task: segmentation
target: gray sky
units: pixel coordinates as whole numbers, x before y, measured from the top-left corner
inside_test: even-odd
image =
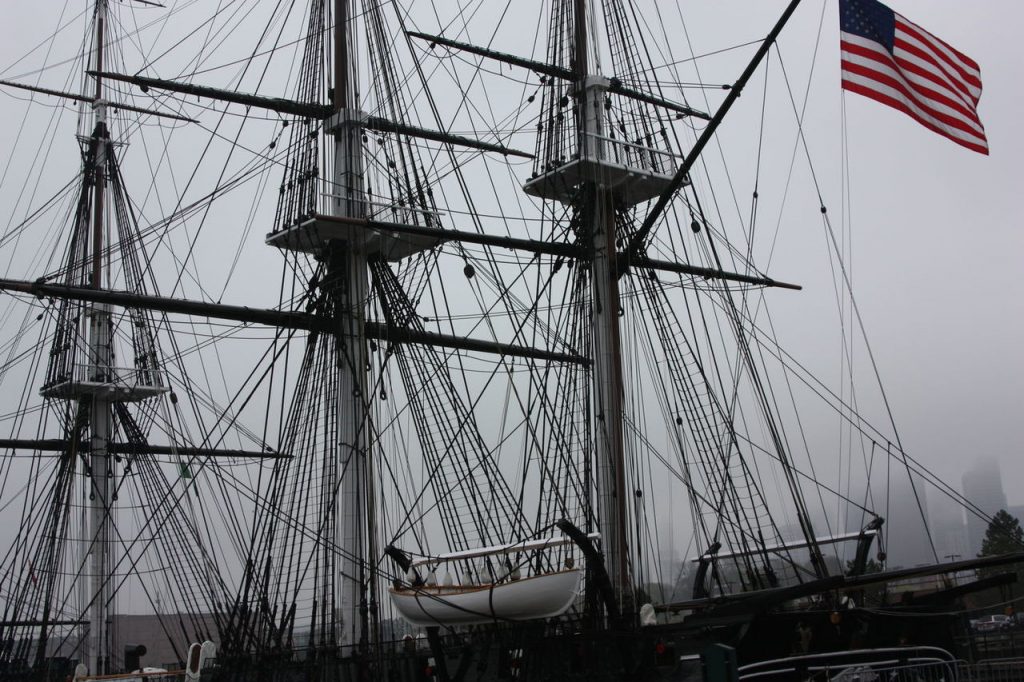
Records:
[[[848,232],[852,250],[849,261],[860,310],[905,448],[957,487],[966,462],[982,456],[998,458],[1008,481],[1024,479],[1019,430],[1024,414],[1024,288],[1020,277],[1024,256],[1024,211],[1021,207],[1024,97],[1018,42],[1024,7],[1013,1],[964,4],[953,0],[893,0],[890,6],[975,59],[981,65],[984,88],[979,112],[987,131],[992,156],[974,154],[928,131],[903,114],[872,101],[839,91],[837,3],[807,0],[783,35],[780,48],[795,96],[802,102],[823,8],[824,21],[804,123],[810,157],[835,227]],[[763,202],[776,210],[763,219],[767,236],[777,220],[782,225],[778,246],[769,263],[766,248],[755,262],[776,278],[805,284],[804,292],[774,291],[768,294],[782,342],[798,357],[828,376],[837,376],[838,336],[824,336],[822,330],[836,325],[825,240],[802,148],[798,150],[794,182],[802,186],[783,204],[779,177],[763,177]],[[708,3],[679,1],[695,53],[705,53],[764,36],[785,3],[730,0]],[[722,128],[722,145],[736,179],[741,206],[748,201],[753,162],[746,159],[758,132],[758,96],[746,95]],[[31,4],[16,3],[0,30],[0,79],[29,73],[20,66],[5,68],[38,43],[35,27],[52,27],[56,19]],[[700,60],[704,81],[729,82],[736,77],[753,48]],[[507,19],[494,41],[494,48],[528,55],[523,32],[531,38],[536,14]],[[263,224],[255,229],[245,253],[250,274],[269,264],[276,271],[276,254],[262,245]],[[792,114],[773,55],[770,116],[791,125]],[[0,112],[7,125],[1,141],[11,144],[23,109],[0,94]],[[782,136],[770,141],[777,167],[784,170],[796,139]],[[845,104],[850,196],[844,196],[842,180],[842,108]],[[232,285],[224,301],[256,302],[257,285]],[[682,35],[669,37],[676,57],[690,53]],[[494,24],[489,5],[476,20],[482,29]],[[1024,493],[1006,485],[1010,504],[1024,502]],[[675,4],[658,2],[664,13],[674,16]],[[863,352],[856,361],[860,373],[868,370]],[[64,83],[43,79],[42,85],[61,89]],[[873,417],[882,414],[877,400],[869,406]],[[693,91],[686,91],[692,104],[703,104]],[[749,92],[761,92],[757,78]],[[722,98],[712,93],[712,106]]]
[[[1002,465],[1010,504],[1024,502],[1024,493],[1009,483],[1024,476],[1019,425],[1024,417],[1024,289],[1020,275],[1024,261],[1024,212],[1019,197],[1024,180],[1019,160],[1024,153],[1022,72],[1017,33],[1024,11],[1020,3],[892,0],[891,7],[979,62],[984,86],[979,112],[992,150],[989,158],[966,150],[929,131],[901,113],[855,94],[840,95],[837,2],[825,2],[824,28],[807,113],[809,147],[833,221],[839,219],[842,201],[839,168],[841,105],[845,101],[850,171],[853,288],[905,448],[957,486],[966,463],[980,456],[996,457]],[[690,31],[698,53],[711,50],[727,29],[746,39],[763,33],[785,2],[686,2],[681,5],[703,29]],[[796,91],[803,92],[806,70],[822,9],[822,2],[805,2],[782,37],[781,48]],[[779,257],[770,271],[775,277],[823,288],[813,258],[824,253],[819,223],[786,227],[800,233],[804,248],[793,243],[794,258]],[[830,314],[818,291],[773,293],[776,314],[787,315],[796,326],[809,310]],[[739,126],[736,120],[726,122],[723,135]],[[796,344],[813,355],[814,349],[797,339]]]
[[[1024,262],[1024,213],[1018,195],[1024,179],[1019,163],[1024,146],[1020,123],[1024,105],[1020,60],[1015,53],[1013,27],[1019,25],[1023,13],[1018,3],[898,2],[894,8],[975,59],[982,67],[984,89],[980,109],[992,152],[989,158],[968,152],[917,125],[913,120],[874,102],[850,95],[846,99],[853,169],[856,288],[875,353],[908,449],[941,472],[958,477],[964,463],[982,455],[1000,460],[1007,481],[1020,480],[1024,473],[1019,425],[1024,413],[1024,287],[1019,276]],[[1010,503],[1024,501],[1024,493],[1007,484]]]

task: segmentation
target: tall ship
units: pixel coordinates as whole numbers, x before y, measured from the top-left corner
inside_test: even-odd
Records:
[[[798,83],[788,81],[778,42],[799,3],[791,2],[750,42],[723,45],[743,61],[715,84],[692,46],[683,8],[638,0],[550,0],[534,3],[331,1],[201,3],[97,0],[53,17],[52,31],[0,80],[15,136],[0,184],[8,222],[0,240],[4,418],[0,444],[0,675],[5,679],[90,679],[147,668],[188,669],[202,651],[204,680],[374,680],[685,679],[687,665],[711,650],[739,664],[810,652],[916,645],[956,646],[958,598],[1011,583],[1006,555],[923,566],[895,565],[887,539],[893,523],[922,523],[926,494],[986,517],[902,445],[854,296],[845,219],[830,212],[805,138]],[[828,291],[829,372],[789,352],[782,327],[803,287]],[[775,267],[784,221],[825,240],[821,282],[796,282]],[[937,585],[926,598],[897,600],[885,591],[895,581],[922,578]],[[785,146],[764,114],[778,90],[789,106]],[[722,144],[736,110],[750,123],[738,150]],[[813,200],[789,212],[790,184],[811,183]],[[893,494],[920,512],[887,521]],[[969,581],[949,576],[981,568]]]

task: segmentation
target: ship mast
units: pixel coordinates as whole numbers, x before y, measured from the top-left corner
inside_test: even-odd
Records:
[[[90,583],[88,611],[89,629],[87,651],[89,669],[94,675],[112,672],[112,624],[114,579],[112,575],[113,505],[112,493],[114,489],[115,463],[107,447],[113,434],[113,405],[106,391],[96,391],[91,394],[90,427],[91,438],[89,459],[91,473],[87,505],[89,509],[89,567]],[[103,289],[104,213],[107,155],[110,148],[110,139],[107,127],[102,78],[96,78],[96,101],[94,107],[94,126],[91,143],[95,150],[92,162],[94,212],[93,217],[92,287]],[[87,370],[90,380],[97,382],[110,381],[109,374],[113,365],[111,307],[98,302],[91,307]],[[103,72],[104,34],[108,8],[106,0],[97,0],[95,8],[95,70]]]
[[[337,526],[336,537],[340,555],[339,582],[341,589],[339,611],[341,630],[338,641],[341,646],[366,645],[368,634],[368,600],[366,563],[369,521],[368,492],[370,488],[367,451],[368,405],[366,398],[367,344],[365,333],[365,307],[368,297],[368,259],[359,240],[350,235],[347,240],[337,239],[326,242],[323,256],[326,260],[330,294],[333,298],[336,352],[338,417],[337,445],[338,491],[335,505]],[[331,204],[331,215],[342,218],[361,218],[365,216],[366,203],[361,129],[367,116],[358,109],[357,72],[352,63],[352,20],[349,0],[335,0],[335,18],[333,115],[325,121],[325,130],[334,136],[334,169]]]
[[[112,286],[108,253],[114,245],[108,227],[111,217],[106,210],[107,196],[116,164],[108,123],[103,77],[106,34],[109,10],[108,0],[96,0],[94,7],[94,49],[92,74],[96,80],[94,96],[71,97],[92,103],[92,133],[80,139],[83,149],[83,185],[80,207],[72,237],[67,275],[69,283],[95,295],[89,303],[78,308],[69,303],[60,313],[62,329],[55,335],[46,382],[39,391],[44,398],[69,401],[74,407],[68,429],[66,455],[72,467],[82,427],[88,426],[86,482],[83,504],[86,520],[80,587],[83,595],[87,630],[84,643],[85,660],[91,675],[105,675],[118,669],[114,644],[115,597],[118,585],[115,569],[117,473],[118,444],[113,443],[119,414],[127,415],[124,404],[152,399],[168,391],[152,348],[138,335],[146,334],[141,318],[133,319],[131,334],[136,351],[133,368],[118,368],[114,345],[114,303],[100,296]]]
[[[593,251],[591,266],[591,301],[596,430],[595,437],[599,512],[606,569],[621,613],[630,613],[632,604],[632,585],[629,562],[626,511],[622,358],[620,344],[619,313],[621,306],[616,268],[616,227],[614,194],[600,183],[599,174],[583,184],[582,200],[578,207],[585,233],[589,231]],[[608,79],[590,75],[588,68],[589,58],[586,9],[587,0],[575,0],[575,69],[577,77],[578,101],[577,133],[579,155],[583,158],[597,160],[603,158],[604,104],[609,84]]]

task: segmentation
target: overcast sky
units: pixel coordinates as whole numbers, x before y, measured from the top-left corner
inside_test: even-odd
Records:
[[[924,129],[909,118],[871,101],[851,95],[846,96],[853,174],[856,287],[870,335],[907,447],[948,476],[958,477],[966,463],[980,456],[996,457],[1002,465],[1010,504],[1024,502],[1024,492],[1014,482],[1024,479],[1024,447],[1019,426],[1024,420],[1024,245],[1024,209],[1022,205],[1024,137],[1020,123],[1024,108],[1024,79],[1013,30],[1024,18],[1024,7],[1014,2],[897,2],[893,8],[971,56],[981,65],[984,88],[980,109],[992,152],[988,158],[965,150]]]
[[[906,116],[864,97],[839,94],[837,2],[824,3],[825,22],[807,118],[812,136],[809,143],[819,172],[824,169],[825,201],[834,217],[841,211],[836,166],[840,146],[840,104],[845,100],[849,142],[854,289],[905,448],[957,486],[963,469],[977,457],[994,457],[1001,463],[1009,503],[1024,503],[1024,492],[1016,482],[1024,480],[1024,449],[1020,426],[1024,419],[1024,213],[1021,202],[1024,178],[1020,160],[1024,154],[1024,71],[1019,53],[1017,31],[1024,17],[1024,5],[1012,1],[892,0],[892,8],[979,62],[984,88],[979,108],[992,153],[987,157],[966,150],[929,131]],[[785,2],[682,2],[682,6],[707,32],[690,31],[699,53],[709,51],[723,35],[758,36]],[[809,60],[823,4],[805,1],[784,34],[780,45],[788,67]],[[783,270],[773,267],[772,275],[818,287],[807,271]],[[814,299],[814,294],[774,294],[772,301],[785,307],[795,298]],[[808,232],[808,245],[822,236]],[[799,270],[799,258],[785,265]]]
[[[1009,503],[1024,503],[1024,494],[1012,482],[1024,480],[1024,459],[1020,431],[1024,413],[1024,211],[1021,207],[1024,149],[1024,93],[1019,42],[1024,6],[1013,1],[893,0],[890,6],[975,59],[981,65],[984,90],[979,108],[992,154],[987,157],[972,153],[928,131],[904,115],[872,101],[839,92],[837,2],[806,0],[781,39],[780,47],[787,71],[801,100],[824,9],[824,21],[805,122],[813,166],[821,175],[824,200],[835,220],[843,214],[841,189],[842,107],[845,102],[850,174],[849,208],[854,289],[905,448],[959,488],[959,476],[973,458],[995,457],[1003,466]],[[832,295],[828,279],[823,279],[825,245],[819,220],[788,225],[783,248],[766,268],[773,277],[806,285],[806,291],[770,293],[779,321],[797,330],[786,335],[802,358],[815,356],[816,342],[811,326],[801,340],[802,318],[828,307]],[[679,0],[697,54],[755,39],[765,34],[785,4],[778,0],[722,0],[707,3]],[[20,67],[6,68],[38,42],[34,28],[54,26],[49,6],[13,3],[0,30],[0,79],[23,75]],[[751,49],[701,61],[702,74],[709,83],[733,81]],[[530,30],[537,18],[507,18],[493,46],[522,54],[522,36],[509,26]],[[757,107],[741,107],[722,129],[727,153],[730,136],[752,135]],[[274,257],[257,236],[252,240],[262,259]],[[748,163],[733,164],[742,177]],[[676,45],[676,54],[687,55],[688,49]],[[804,163],[800,181],[809,182]],[[42,82],[49,87],[63,87],[61,82]]]

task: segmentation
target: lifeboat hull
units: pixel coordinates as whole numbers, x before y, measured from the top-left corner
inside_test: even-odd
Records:
[[[507,621],[521,621],[555,617],[567,611],[577,595],[582,575],[580,568],[490,585],[450,587],[431,587],[427,586],[389,589],[393,604],[404,619],[416,626],[459,625],[471,625]]]

